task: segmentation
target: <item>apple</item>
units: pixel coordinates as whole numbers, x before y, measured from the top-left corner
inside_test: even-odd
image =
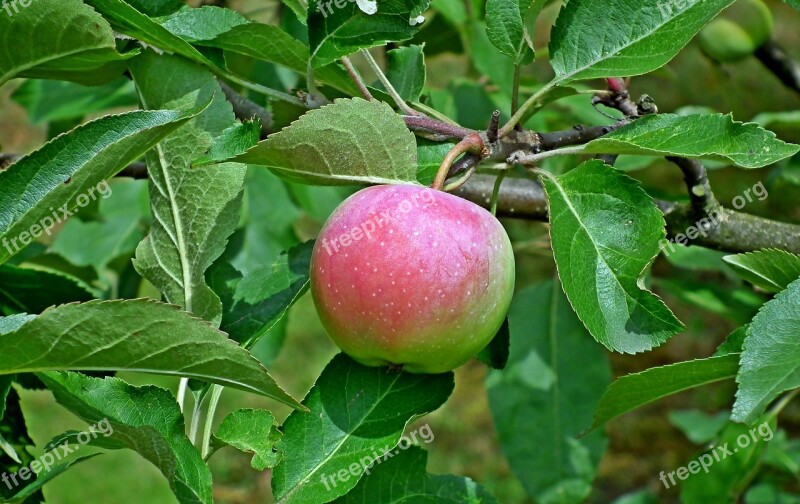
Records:
[[[773,30],[774,21],[769,7],[761,0],[739,0],[724,11],[701,31],[698,38],[702,51],[716,61],[723,63],[734,63],[742,60],[750,56],[760,47],[770,40]]]
[[[484,348],[502,325],[510,304],[514,288],[515,268],[511,243],[503,227],[491,213],[473,203],[441,191],[410,185],[386,185],[366,188],[349,197],[333,213],[320,232],[312,254],[311,269],[311,292],[322,322],[333,341],[347,354],[364,365],[400,367],[411,373],[442,373],[462,365]]]

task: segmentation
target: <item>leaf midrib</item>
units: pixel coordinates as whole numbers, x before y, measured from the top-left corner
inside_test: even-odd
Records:
[[[555,177],[551,177],[551,181],[559,191],[572,214],[583,232],[588,236],[597,255],[612,274],[613,279],[620,287],[625,294],[626,298],[632,300],[639,306],[645,308],[643,304],[633,297],[621,283],[616,273],[609,265],[604,256],[601,252],[593,236],[582,220],[579,214],[566,193],[562,188],[560,183]],[[666,322],[671,322],[646,309],[645,311],[659,320]],[[604,335],[607,340],[607,335],[604,330]]]
[[[193,308],[193,292],[191,278],[191,273],[189,269],[189,262],[181,217],[180,214],[171,180],[165,168],[167,165],[164,152],[160,142],[156,144],[155,148],[159,161],[159,168],[163,176],[167,190],[170,207],[175,227],[176,235],[176,244],[181,264],[183,282],[184,300],[184,309],[190,313],[194,313]],[[150,109],[142,93],[138,93],[144,109]],[[149,240],[156,256],[154,239]]]
[[[343,436],[334,448],[330,450],[328,455],[307,473],[309,475],[305,478],[301,478],[282,498],[278,500],[278,504],[284,503],[288,499],[299,489],[301,484],[308,479],[314,474],[328,461],[333,457],[346,441],[352,437],[352,432],[354,432],[361,426],[363,421],[367,418],[388,395],[402,375],[399,372],[383,393],[375,400],[370,408],[362,417],[358,424]]]
[[[620,47],[613,52],[592,61],[586,65],[576,69],[570,73],[559,76],[557,75],[552,84],[559,85],[570,81],[578,74],[602,62],[618,56],[623,51],[654,35],[655,32],[674,21],[679,19],[690,11],[694,6],[690,6],[679,14],[658,25],[653,29],[638,37],[629,41],[629,43]]]

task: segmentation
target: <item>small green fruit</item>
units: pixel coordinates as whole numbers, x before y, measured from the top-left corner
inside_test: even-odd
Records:
[[[699,39],[701,47],[704,53],[714,60],[723,63],[731,63],[740,61],[750,56],[757,48],[753,40],[741,26],[727,19],[716,19],[702,30]]]
[[[703,52],[716,61],[723,63],[731,63],[740,61],[752,55],[759,47],[768,42],[772,35],[774,22],[771,12],[767,6],[760,0],[739,0],[734,5],[727,9],[700,32],[698,39]]]

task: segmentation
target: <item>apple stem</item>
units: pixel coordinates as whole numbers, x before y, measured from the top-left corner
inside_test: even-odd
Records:
[[[478,154],[484,157],[488,154],[488,150],[481,135],[477,133],[471,133],[465,137],[449,151],[443,160],[438,171],[435,179],[431,187],[436,190],[441,190],[445,182],[449,172],[453,164],[462,154],[469,153]]]

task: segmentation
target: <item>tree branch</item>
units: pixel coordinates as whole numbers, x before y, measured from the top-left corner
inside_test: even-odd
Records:
[[[771,220],[718,207],[718,224],[693,240],[690,244],[730,252],[744,252],[770,248],[776,248],[800,254],[800,226]],[[514,130],[504,137],[495,137],[497,124],[494,117],[487,131],[489,156],[466,154],[453,164],[450,175],[473,170],[483,160],[506,162],[512,154],[524,152],[537,153],[572,145],[579,145],[600,137],[624,125],[627,121],[620,121],[614,124],[587,128],[579,126],[569,130],[541,134],[525,130]],[[668,236],[672,238],[697,225],[701,200],[706,211],[711,200],[716,203],[701,163],[690,160],[670,159],[683,169],[693,199],[688,205],[656,200],[665,217]],[[518,179],[506,179],[499,192],[497,200],[497,215],[543,221],[548,220],[548,207],[546,195],[541,185],[536,180]],[[416,133],[443,141],[459,140],[478,132],[426,117],[402,116],[408,128]],[[490,209],[495,176],[477,174],[452,193]],[[246,103],[238,100],[236,92],[225,85],[226,98],[243,103],[247,107],[233,106],[238,118],[249,118],[267,111],[253,102]],[[147,178],[146,163],[136,162],[121,170],[117,177]],[[0,153],[0,171],[18,159],[17,155]],[[700,186],[705,192],[691,189]]]
[[[438,120],[427,117],[419,116],[410,116],[404,115],[402,117],[409,130],[434,141],[459,141],[477,131],[459,126],[448,124]]]
[[[800,65],[789,56],[778,44],[773,41],[769,41],[756,50],[755,55],[767,69],[768,69],[788,87],[799,93],[800,93]]]
[[[218,82],[227,100],[232,106],[235,116],[241,120],[246,120],[256,118],[260,119],[261,129],[261,140],[267,138],[272,128],[273,122],[272,113],[234,90],[224,82],[218,79]]]
[[[567,146],[584,144],[601,137],[619,128],[627,123],[627,121],[619,121],[611,125],[588,127],[577,125],[569,130],[559,131],[539,134],[541,151],[548,151]]]
[[[711,211],[719,206],[710,186],[705,167],[700,160],[670,156],[665,158],[676,165],[682,170],[687,187],[693,212],[696,219],[699,219],[708,216]]]
[[[690,244],[727,252],[736,253],[748,252],[768,248],[775,248],[794,253],[800,254],[800,225],[785,223],[721,208],[717,217],[718,224],[697,237]],[[548,206],[545,192],[539,183],[530,179],[506,178],[500,191],[497,202],[497,214],[502,216],[541,221],[548,221]],[[691,226],[697,226],[694,210],[691,205],[655,200],[657,204],[664,214],[667,226],[667,236],[672,239],[686,232]],[[453,193],[486,208],[490,207],[491,196],[494,187],[495,177],[488,175],[477,174]]]

